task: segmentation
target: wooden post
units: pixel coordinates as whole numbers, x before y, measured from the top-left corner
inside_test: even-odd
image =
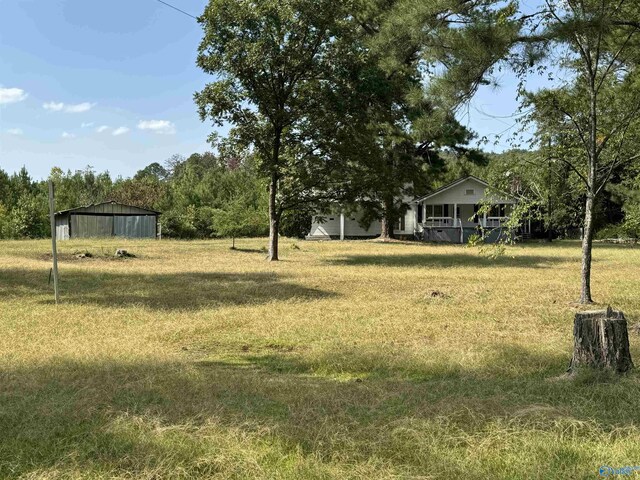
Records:
[[[345,238],[345,216],[343,212],[341,212],[340,215],[340,240],[342,240],[342,242]]]
[[[50,215],[51,233],[52,245],[53,267],[54,293],[55,303],[59,304],[58,271],[57,252],[56,237],[55,210],[54,189],[53,181],[49,180],[48,184],[49,190],[49,205]]]
[[[574,352],[569,369],[571,373],[582,367],[587,367],[612,370],[618,373],[624,373],[633,368],[633,363],[630,355],[627,322],[622,312],[612,310],[609,306],[607,310],[582,312],[576,313],[574,323]]]

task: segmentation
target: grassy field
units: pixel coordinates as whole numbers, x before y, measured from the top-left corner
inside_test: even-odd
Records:
[[[282,263],[268,264],[262,251],[265,240],[240,240],[241,250],[231,251],[227,241],[175,242],[86,240],[61,243],[61,306],[52,305],[52,287],[47,285],[50,262],[47,241],[0,242],[0,478],[270,478],[463,478],[468,479],[595,478],[601,465],[640,465],[640,375],[634,373],[621,379],[585,374],[571,381],[560,377],[568,366],[572,347],[572,324],[579,283],[579,247],[577,243],[535,244],[510,248],[505,256],[493,261],[462,247],[396,243],[352,242],[308,243],[282,239]],[[631,324],[640,321],[640,247],[599,245],[594,252],[594,298],[624,310]],[[117,260],[101,256],[121,246],[139,257]],[[631,333],[632,354],[640,365],[640,337]],[[90,250],[96,258],[75,259],[72,252]]]

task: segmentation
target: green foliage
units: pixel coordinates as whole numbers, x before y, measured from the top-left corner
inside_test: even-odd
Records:
[[[56,209],[60,210],[112,200],[122,203],[160,211],[163,236],[179,238],[205,238],[213,236],[260,236],[266,233],[268,223],[266,189],[264,182],[259,176],[252,158],[226,158],[207,153],[190,155],[187,159],[174,155],[164,166],[154,163],[136,173],[132,178],[112,180],[107,172],[97,173],[90,167],[80,171],[64,173],[60,168],[53,168],[51,174],[56,190]],[[47,183],[33,181],[25,169],[11,176],[0,170],[0,238],[37,238],[49,235]]]
[[[161,219],[164,230],[168,235],[183,238],[201,238],[225,236],[256,236],[264,234],[268,219],[267,210],[266,187],[257,172],[252,156],[226,158],[208,154],[193,154],[187,159],[174,163],[171,176],[166,188],[167,192],[164,200],[159,202],[159,209],[164,212]]]
[[[281,232],[284,236],[294,238],[305,238],[310,232],[313,217],[316,212],[312,205],[306,205],[287,212],[283,215],[281,226]]]
[[[108,172],[96,173],[92,166],[88,166],[83,170],[63,172],[60,168],[54,167],[51,171],[49,178],[54,182],[56,199],[56,210],[62,210],[98,203],[109,200],[113,189],[113,182]]]
[[[10,221],[10,212],[4,204],[0,203],[0,239],[12,238],[11,232]]]
[[[626,224],[619,224],[617,225],[608,225],[598,230],[595,235],[595,238],[601,240],[612,239],[616,239],[637,238],[637,231],[633,229],[629,229]]]
[[[256,188],[247,192],[243,187],[247,184],[242,181],[247,179],[241,179],[236,185],[237,190],[229,192],[229,198],[220,208],[211,210],[211,228],[215,235],[221,237],[233,237],[264,235],[268,232],[268,222],[266,194],[266,188]]]
[[[483,162],[482,156],[465,147],[474,135],[455,118],[455,109],[471,95],[479,85],[486,82],[487,74],[508,48],[508,37],[516,28],[509,18],[513,10],[499,9],[499,2],[467,2],[447,1],[433,2],[399,1],[381,2],[367,1],[357,16],[362,28],[354,41],[361,56],[354,66],[356,104],[362,114],[351,142],[358,145],[357,159],[349,180],[354,200],[365,209],[363,220],[365,224],[377,219],[383,220],[383,235],[393,235],[393,222],[407,210],[406,200],[430,189],[445,166],[443,156],[464,157],[470,161]]]
[[[608,183],[629,163],[637,161],[638,132],[640,128],[640,73],[637,54],[637,37],[640,30],[640,9],[635,1],[608,2],[600,0],[586,0],[578,2],[549,0],[544,6],[541,18],[529,39],[548,55],[555,55],[554,62],[562,67],[567,80],[552,88],[544,88],[535,92],[522,92],[525,107],[529,108],[528,121],[536,125],[538,144],[547,147],[553,158],[565,163],[577,177],[585,198],[581,297],[581,303],[591,303],[591,282],[592,242],[597,222],[597,205]],[[530,59],[525,54],[523,72],[530,66]]]
[[[32,180],[24,166],[19,172],[10,176],[0,169],[0,238],[39,238],[48,235],[50,229],[49,225],[48,208],[45,185]]]
[[[472,248],[480,246],[484,244],[484,240],[482,236],[478,234],[473,234],[469,236],[468,241],[466,247],[468,247]]]
[[[9,238],[40,238],[49,234],[48,211],[46,207],[45,197],[43,195],[37,196],[32,196],[23,194],[12,209],[9,216]]]
[[[635,166],[635,168],[631,168],[626,171],[626,174],[620,183],[611,189],[616,196],[621,199],[623,205],[622,209],[624,214],[624,221],[622,226],[624,234],[635,238],[640,237],[640,166]]]
[[[345,39],[343,32],[347,31],[349,2],[341,0],[263,0],[257,1],[211,0],[200,19],[205,33],[199,48],[198,65],[216,79],[195,95],[201,119],[211,119],[216,126],[227,124],[231,127],[226,138],[219,140],[215,134],[211,138],[221,150],[239,152],[250,151],[254,156],[258,170],[269,182],[269,208],[271,235],[271,259],[276,260],[279,224],[283,214],[307,204],[325,201],[340,194],[343,179],[339,174],[342,163],[335,146],[349,128],[349,118],[341,117],[336,92],[342,91],[338,81],[344,77]]]

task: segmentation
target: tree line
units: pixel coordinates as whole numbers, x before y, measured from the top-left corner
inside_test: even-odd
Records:
[[[131,178],[113,177],[107,172],[96,172],[91,166],[74,172],[53,168],[49,176],[56,186],[56,210],[62,210],[107,201],[113,201],[160,211],[163,236],[181,239],[200,239],[224,237],[259,237],[268,235],[268,183],[257,169],[255,158],[227,158],[211,153],[197,153],[185,158],[177,154],[162,162],[155,162],[138,171]],[[501,191],[509,191],[528,203],[534,224],[534,234],[539,238],[576,237],[582,227],[582,213],[584,197],[577,185],[577,179],[565,164],[546,157],[546,151],[514,150],[499,154],[475,152],[473,159],[466,155],[443,155],[441,168],[430,175],[431,184],[415,192],[421,195],[463,176],[474,175],[487,181]],[[0,238],[42,238],[50,235],[46,181],[33,179],[25,167],[11,175],[0,169]],[[640,237],[640,171],[635,167],[614,178],[596,205],[597,237]],[[316,210],[307,204],[288,211],[284,217],[281,233],[286,236],[302,238],[308,234]]]
[[[185,239],[242,236],[265,236],[268,232],[266,183],[258,174],[252,158],[228,158],[206,152],[193,154],[186,158],[177,154],[162,162],[155,162],[138,171],[131,178],[113,177],[107,172],[96,172],[90,165],[83,170],[65,171],[57,167],[52,169],[48,178],[54,181],[57,211],[108,201],[114,201],[129,205],[160,211],[163,236]],[[12,175],[0,169],[0,239],[40,238],[50,236],[47,180],[34,180],[24,167]],[[308,212],[299,210],[285,217],[283,233],[293,236],[306,234]],[[304,213],[305,219],[298,218]]]

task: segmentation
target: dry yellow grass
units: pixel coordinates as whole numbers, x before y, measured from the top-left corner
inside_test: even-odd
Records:
[[[587,375],[571,381],[557,379],[567,367],[572,347],[571,328],[579,282],[579,247],[576,243],[534,244],[509,248],[506,256],[493,261],[462,247],[397,243],[353,242],[306,243],[282,239],[282,263],[268,264],[260,251],[264,239],[238,241],[246,251],[231,251],[227,241],[176,242],[89,240],[60,243],[62,305],[52,305],[47,241],[0,242],[0,478],[593,478],[601,465],[621,466],[640,464],[640,381],[635,373],[620,379]],[[595,247],[594,297],[624,311],[631,323],[640,321],[640,248],[604,245]],[[122,260],[100,258],[120,246],[134,252],[139,258]],[[640,363],[640,340],[631,334],[632,355]],[[77,260],[70,253],[87,249],[98,258]]]

